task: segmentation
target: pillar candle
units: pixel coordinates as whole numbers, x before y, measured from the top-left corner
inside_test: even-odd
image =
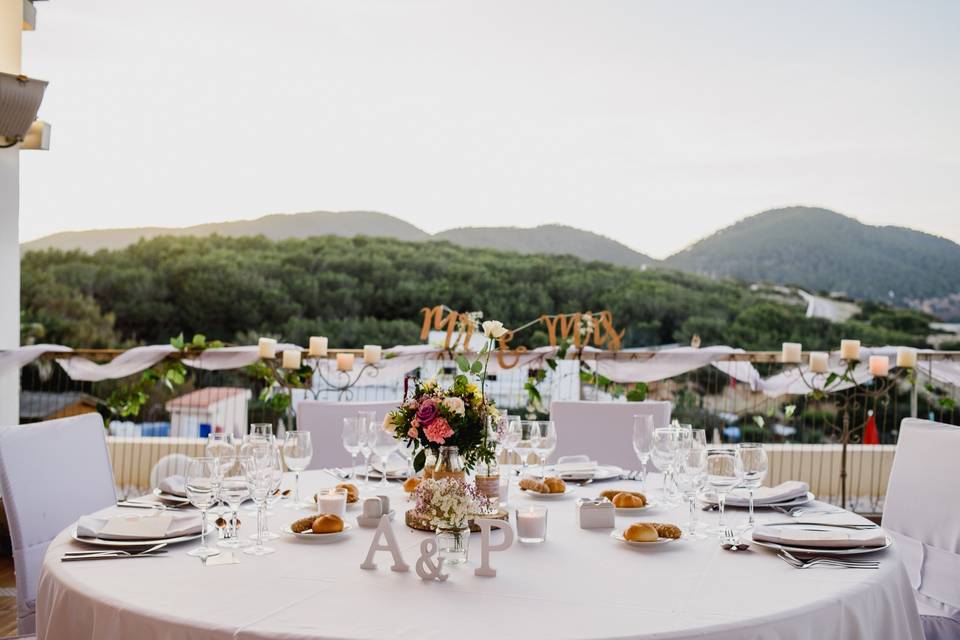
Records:
[[[347,490],[342,488],[334,488],[328,490],[320,491],[317,495],[317,505],[318,513],[336,515],[342,519],[345,517],[347,498]]]
[[[915,368],[917,364],[917,355],[918,353],[916,349],[907,347],[899,347],[897,351],[897,358],[896,367]]]
[[[366,364],[375,364],[380,360],[382,349],[380,345],[365,345],[363,351],[363,359]]]
[[[285,350],[282,355],[282,368],[294,370],[295,369],[299,369],[301,365],[301,353],[299,349],[295,350]]]
[[[545,539],[547,520],[547,512],[545,508],[530,507],[516,510],[516,522],[517,536],[521,542],[541,542]]]
[[[337,353],[337,369],[341,371],[349,371],[353,370],[355,357],[353,353]]]
[[[879,377],[884,377],[888,375],[889,367],[889,358],[886,356],[878,355],[874,355],[869,357],[869,369],[872,376]]]
[[[309,343],[309,356],[324,357],[327,355],[328,347],[328,338],[323,336],[311,336]]]
[[[811,352],[809,358],[809,367],[811,372],[816,373],[826,373],[828,369],[828,354],[824,352]]]
[[[801,362],[802,346],[800,343],[794,343],[786,342],[782,344],[782,362],[795,364]]]
[[[848,360],[859,360],[860,352],[860,340],[841,340],[841,359]]]
[[[273,339],[260,337],[258,343],[258,353],[260,358],[274,358],[276,355],[277,340]]]

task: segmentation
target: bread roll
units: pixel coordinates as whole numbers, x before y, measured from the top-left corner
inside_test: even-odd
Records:
[[[415,477],[411,477],[406,480],[403,484],[404,490],[408,493],[412,493],[417,490],[420,483],[419,479]]]
[[[668,538],[677,539],[681,537],[681,529],[675,525],[662,523],[651,523],[656,529],[659,536],[663,538]]]
[[[656,528],[651,523],[633,523],[623,533],[623,537],[627,540],[637,542],[652,542],[657,540],[659,536]]]
[[[322,514],[314,519],[311,527],[314,534],[334,533],[343,531],[344,524],[342,519],[338,516],[333,514]]]
[[[613,499],[612,501],[615,507],[622,508],[639,508],[645,506],[645,501],[641,497],[628,493],[618,493]]]
[[[355,484],[349,483],[342,483],[337,485],[336,484],[336,488],[342,488],[347,490],[347,503],[356,503],[359,499],[359,491]]]
[[[316,516],[311,516],[299,519],[290,525],[291,530],[295,533],[301,533],[310,531]]]
[[[642,506],[644,506],[648,503],[646,497],[643,493],[639,492],[620,490],[615,489],[613,490],[606,490],[600,493],[600,497],[608,499],[612,502],[617,495],[622,494],[628,494],[639,498],[644,501]]]
[[[527,490],[534,491],[538,493],[551,493],[550,488],[546,483],[530,478],[525,478],[519,481],[519,485],[522,490]]]
[[[566,484],[561,478],[557,477],[549,477],[544,480],[544,484],[548,487],[550,493],[564,493],[566,490]]]

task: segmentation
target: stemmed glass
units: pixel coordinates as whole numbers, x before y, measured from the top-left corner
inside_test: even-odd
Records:
[[[344,448],[351,456],[351,478],[355,480],[357,472],[356,458],[361,450],[361,431],[358,417],[344,417],[341,433],[341,437]]]
[[[360,436],[360,452],[364,460],[364,486],[369,485],[370,466],[369,461],[372,453],[371,444],[372,434],[371,429],[371,425],[375,420],[375,412],[371,411],[360,411],[358,414],[358,421]]]
[[[283,446],[283,458],[287,467],[295,473],[295,485],[293,506],[297,508],[307,508],[314,505],[300,501],[300,473],[306,469],[312,458],[313,450],[310,431],[287,431],[285,435]]]
[[[201,546],[188,552],[188,555],[205,559],[209,557],[219,555],[221,552],[206,545],[207,521],[207,512],[217,499],[220,476],[220,470],[217,460],[211,457],[199,457],[191,460],[188,466],[185,480],[186,494],[192,505],[200,509],[201,519]]]
[[[652,416],[648,415],[634,415],[633,438],[633,447],[640,463],[641,485],[641,491],[645,493],[646,487],[647,464],[650,459],[652,453],[653,445],[654,421]]]
[[[693,429],[688,438],[684,438],[681,442],[677,465],[677,482],[682,494],[688,501],[689,511],[688,536],[696,539],[706,537],[697,531],[697,516],[696,501],[698,493],[706,481],[707,457],[706,438],[704,429]]]
[[[737,464],[736,460],[737,456],[735,450],[730,448],[718,448],[707,450],[707,484],[716,492],[719,509],[719,518],[717,530],[722,538],[724,536],[725,528],[725,503],[727,494],[737,485],[738,481],[736,470]]]
[[[747,489],[749,497],[749,518],[747,528],[753,528],[755,524],[754,515],[754,492],[756,488],[760,487],[768,471],[768,459],[762,443],[739,443],[736,450],[736,474],[739,480],[739,485]]]
[[[393,432],[387,431],[380,427],[374,424],[370,429],[370,447],[373,454],[380,458],[382,467],[381,472],[381,478],[378,484],[382,488],[386,488],[387,482],[388,460],[391,454],[397,450],[399,444],[394,436]]]
[[[521,420],[517,417],[509,417],[505,432],[501,442],[503,449],[507,454],[505,458],[510,465],[510,469],[512,472],[512,456],[522,438],[522,429]],[[508,478],[513,476],[510,474]]]
[[[248,435],[254,436],[271,437],[273,436],[273,427],[272,423],[251,423],[249,433]]]
[[[675,483],[674,472],[679,450],[679,446],[684,434],[683,430],[670,427],[654,429],[651,458],[655,466],[663,475],[663,494],[665,503],[669,505],[676,502],[674,493]]]
[[[222,476],[223,472],[232,468],[236,460],[236,448],[232,442],[232,438],[229,434],[221,432],[208,434],[205,450],[206,457],[213,458],[221,472],[215,482],[216,501],[218,505],[209,510],[218,515],[222,515],[226,510],[220,497],[219,492],[219,476]]]
[[[279,538],[279,534],[270,531],[268,524],[268,516],[273,513],[270,509],[283,498],[280,489],[282,485],[283,473],[283,465],[279,446],[274,446],[270,455],[273,459],[270,468],[270,472],[273,476],[273,485],[268,494],[266,500],[266,509],[263,514],[262,538],[266,540],[271,540]]]
[[[256,543],[243,551],[248,554],[259,556],[273,553],[275,549],[263,546],[263,515],[267,497],[275,485],[275,476],[272,471],[272,467],[276,464],[276,458],[268,454],[252,456],[241,456],[241,463],[248,484],[250,495],[257,507],[257,533],[254,538]],[[271,444],[269,449],[273,449]]]
[[[230,519],[227,525],[230,536],[217,542],[220,547],[235,549],[248,546],[248,543],[239,539],[239,508],[244,500],[250,496],[250,486],[244,471],[244,467],[248,458],[241,455],[232,469],[225,471],[220,484],[220,494],[230,509]]]
[[[534,452],[537,440],[539,439],[539,425],[538,421],[520,420],[519,425],[520,437],[513,449],[520,455],[522,467],[521,476],[527,471],[529,455]]]
[[[557,436],[554,421],[538,421],[538,438],[536,438],[534,450],[538,455],[541,472],[541,479],[545,478],[545,463],[547,459],[555,450],[557,446]]]

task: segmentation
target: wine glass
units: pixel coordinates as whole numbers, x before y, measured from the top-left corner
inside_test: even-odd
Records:
[[[270,457],[276,449],[275,439],[273,435],[263,430],[258,430],[256,433],[252,432],[244,437],[239,452],[239,457],[253,457],[258,459]],[[255,501],[255,503],[246,509],[247,513],[256,514],[259,508]]]
[[[233,443],[231,435],[223,432],[212,432],[208,435],[205,450],[206,457],[214,458],[221,472],[216,480],[215,488],[217,505],[209,510],[218,515],[222,515],[226,510],[219,495],[219,477],[223,472],[232,468],[236,460],[236,448]]]
[[[285,435],[283,446],[283,458],[287,467],[295,473],[295,485],[293,506],[299,508],[307,508],[314,505],[300,501],[300,473],[306,469],[312,458],[313,450],[310,431],[287,431]]]
[[[640,463],[641,485],[641,491],[645,493],[646,489],[645,483],[647,472],[647,464],[651,457],[653,445],[654,422],[652,415],[634,415],[633,440],[633,447]]]
[[[240,456],[241,463],[248,485],[249,494],[257,507],[257,531],[254,537],[256,544],[245,549],[244,553],[259,556],[273,553],[275,549],[263,546],[263,518],[267,497],[274,487],[275,477],[271,470],[275,458],[269,455],[262,456]]]
[[[768,471],[768,458],[762,443],[739,443],[736,449],[736,474],[739,480],[739,485],[747,489],[749,497],[749,516],[747,528],[751,528],[755,525],[754,514],[754,492],[756,488],[760,487]]]
[[[537,421],[521,420],[519,424],[520,433],[520,437],[513,450],[521,457],[521,462],[522,466],[521,475],[525,474],[528,466],[528,459],[530,454],[533,453],[536,442],[539,438],[539,425]]]
[[[677,464],[677,482],[682,494],[687,500],[689,508],[689,519],[687,535],[695,539],[705,537],[697,531],[697,518],[696,499],[706,480],[707,457],[706,438],[704,429],[693,429],[688,437],[681,441]]]
[[[370,466],[369,461],[372,454],[371,443],[371,425],[375,420],[375,412],[371,411],[358,411],[358,420],[360,435],[360,452],[364,460],[364,485],[369,485]]]
[[[655,467],[663,474],[663,492],[664,502],[669,505],[676,503],[673,491],[674,479],[673,475],[679,450],[679,445],[683,436],[683,431],[674,427],[655,428],[653,435],[653,442],[651,457]]]
[[[512,471],[512,458],[517,446],[522,438],[522,427],[520,417],[509,417],[502,441],[502,446],[507,455],[506,459],[511,465]]]
[[[199,509],[201,514],[201,546],[188,552],[188,555],[205,559],[212,556],[219,555],[221,552],[206,545],[207,521],[207,510],[217,501],[220,478],[220,470],[217,460],[211,457],[199,457],[191,460],[188,465],[185,480],[186,494],[191,504]]]
[[[250,486],[244,471],[244,466],[249,458],[240,456],[237,460],[237,464],[224,473],[220,486],[220,494],[230,509],[230,518],[227,525],[229,535],[217,543],[220,547],[236,549],[250,545],[239,539],[239,508],[244,500],[250,496]]]
[[[545,464],[546,460],[555,450],[557,446],[557,436],[554,422],[550,420],[538,422],[538,437],[536,440],[535,451],[538,455],[541,472],[541,479],[545,478]]]
[[[270,437],[274,436],[272,423],[251,423],[248,435],[266,437]]]
[[[380,482],[378,483],[381,489],[385,489],[387,485],[388,460],[391,454],[397,450],[399,444],[394,436],[393,432],[389,432],[378,426],[371,427],[370,439],[371,453],[379,457],[382,465]]]
[[[344,417],[341,433],[341,437],[344,448],[351,456],[351,478],[355,480],[357,472],[356,465],[356,458],[361,450],[361,431],[358,417]]]
[[[272,540],[281,537],[277,533],[270,531],[268,524],[268,516],[273,513],[271,509],[274,505],[282,499],[281,489],[283,476],[283,465],[279,446],[274,446],[271,455],[272,459],[270,468],[270,472],[273,477],[273,485],[266,498],[266,508],[263,515],[262,536],[264,540]]]
[[[716,492],[719,509],[719,520],[716,528],[722,538],[725,534],[725,503],[727,494],[738,484],[737,472],[736,451],[731,448],[717,448],[707,450],[707,484]]]

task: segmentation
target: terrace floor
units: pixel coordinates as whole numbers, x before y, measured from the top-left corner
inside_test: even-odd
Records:
[[[14,595],[15,582],[13,560],[9,557],[0,557],[0,638],[17,635],[16,610],[16,599]]]

